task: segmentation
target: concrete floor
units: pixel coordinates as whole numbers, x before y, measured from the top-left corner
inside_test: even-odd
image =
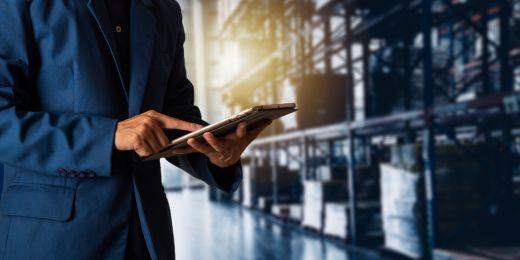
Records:
[[[266,259],[291,259],[314,260],[325,259],[330,260],[353,259],[380,259],[377,253],[347,247],[340,242],[330,241],[308,233],[295,226],[274,222],[263,214],[240,207],[234,204],[229,204],[209,202],[205,190],[186,190],[185,191],[168,193],[168,198],[172,212],[175,238],[177,259],[183,260],[200,259],[206,260],[219,259],[233,260]]]

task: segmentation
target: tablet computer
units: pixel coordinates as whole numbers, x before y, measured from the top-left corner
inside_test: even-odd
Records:
[[[256,123],[260,122],[267,119],[273,120],[297,111],[296,104],[294,103],[284,103],[282,104],[276,104],[255,106],[223,120],[177,138],[172,141],[157,153],[143,159],[145,161],[155,160],[161,158],[175,156],[174,150],[188,146],[187,139],[194,138],[202,143],[206,143],[203,137],[203,133],[210,132],[216,136],[222,136],[235,130],[238,124],[242,122],[246,122],[249,128],[254,128]]]

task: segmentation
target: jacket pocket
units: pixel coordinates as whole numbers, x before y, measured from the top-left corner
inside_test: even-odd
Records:
[[[66,187],[38,184],[27,184],[11,184],[5,192],[0,205],[0,212],[5,215],[51,220],[64,222],[70,219],[72,215],[73,206],[75,195],[75,190]]]

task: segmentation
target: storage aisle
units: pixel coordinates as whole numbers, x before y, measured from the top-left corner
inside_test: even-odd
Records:
[[[250,259],[300,259],[304,260],[325,259],[335,260],[346,259],[380,259],[377,253],[350,248],[343,244],[325,239],[321,239],[319,236],[308,234],[293,226],[276,222],[260,213],[231,204],[216,203],[208,201],[206,192],[202,190],[185,190],[181,192],[171,192],[167,194],[172,213],[177,259],[183,260],[202,259],[208,260],[217,259],[245,260]]]

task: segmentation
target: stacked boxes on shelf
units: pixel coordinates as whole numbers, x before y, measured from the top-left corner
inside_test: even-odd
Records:
[[[364,232],[363,236],[368,235],[372,238],[381,236],[380,203],[378,202],[379,198],[379,171],[376,167],[358,166],[356,171],[357,181],[357,185],[356,189],[358,202],[357,205],[357,219],[363,227]],[[327,235],[343,239],[348,239],[348,214],[349,208],[346,200],[343,202],[330,202],[325,204],[324,221],[324,227],[323,232]]]
[[[318,75],[306,75],[301,82],[301,86],[298,86],[298,90],[296,93],[296,99],[299,107],[304,108],[297,112],[297,117],[298,127],[301,129],[325,125],[335,123],[342,122],[346,116],[345,109],[337,109],[346,103],[346,90],[345,86],[347,77],[344,75],[336,75],[332,74],[324,75],[320,74]],[[322,89],[316,88],[316,86],[322,86]]]
[[[273,188],[276,189],[278,202],[276,203],[283,204],[292,203],[296,203],[300,202],[300,196],[302,188],[301,185],[300,176],[298,171],[291,170],[287,167],[283,167],[279,166],[276,173],[276,182],[273,180],[270,182]],[[257,208],[267,213],[271,213],[272,209],[271,209],[275,202],[273,196],[262,196],[258,201]]]
[[[380,169],[376,166],[359,166],[356,171],[357,175],[357,188],[356,190],[358,203],[357,204],[357,223],[359,227],[360,239],[361,239],[367,242],[380,241],[382,236],[381,204],[380,201]]]
[[[243,196],[242,203],[244,207],[251,208],[256,207],[258,202],[259,197],[272,196],[272,191],[271,176],[272,176],[270,167],[267,163],[263,163],[254,168],[252,165],[248,165],[248,167],[244,167],[243,174],[243,179],[242,188]]]
[[[243,166],[242,200],[243,206],[250,208],[256,208],[268,213],[271,212],[271,207],[274,201],[273,196],[273,189],[276,189],[278,197],[278,203],[295,203],[300,201],[300,195],[302,190],[299,172],[282,166],[277,166],[276,181],[274,183],[273,174],[273,169],[266,159],[258,159],[256,167],[251,164]]]
[[[302,226],[313,229],[321,232],[323,230],[325,206],[325,202],[337,202],[346,201],[347,197],[347,183],[344,181],[335,180],[333,181],[304,181],[304,188],[303,215]]]
[[[485,196],[488,187],[485,179],[487,174],[491,174],[494,170],[490,168],[486,169],[489,165],[480,164],[476,159],[481,158],[480,161],[484,161],[484,157],[490,162],[497,163],[497,158],[493,158],[498,155],[496,147],[491,146],[470,146],[467,148],[479,158],[473,159],[467,155],[455,146],[443,146],[437,147],[437,162],[436,175],[438,210],[438,226],[439,240],[448,241],[457,233],[461,230],[465,231],[456,238],[460,241],[465,240],[470,241],[484,230],[483,220],[486,216],[478,212],[487,212],[482,208],[486,207]]]
[[[285,202],[295,202],[300,201],[302,191],[302,187],[300,173],[296,170],[292,170],[287,167],[278,166],[277,170],[276,181],[276,189],[279,197],[285,197]]]
[[[356,217],[360,233],[360,239],[364,242],[380,241],[382,234],[382,226],[380,210],[380,202],[359,202],[357,205],[357,215]],[[349,221],[348,223],[349,208],[347,203],[326,203],[325,209],[324,234],[330,236],[345,240],[349,238]]]
[[[424,239],[422,227],[424,227],[424,206],[420,203],[424,195],[422,178],[420,178],[422,170],[420,155],[421,155],[421,147],[417,145],[405,145],[393,147],[391,157],[391,164],[381,164],[381,188],[382,208],[386,247],[412,257],[421,257],[424,249],[423,245]],[[484,204],[485,189],[484,180],[485,168],[476,160],[469,158],[465,153],[455,146],[449,145],[436,146],[436,171],[438,222],[438,237],[442,240],[448,240],[464,228],[464,236],[458,239],[471,240],[473,234],[481,233],[483,227],[478,225],[485,216],[475,214]],[[467,145],[466,149],[477,156],[493,161],[496,155],[492,146]]]

